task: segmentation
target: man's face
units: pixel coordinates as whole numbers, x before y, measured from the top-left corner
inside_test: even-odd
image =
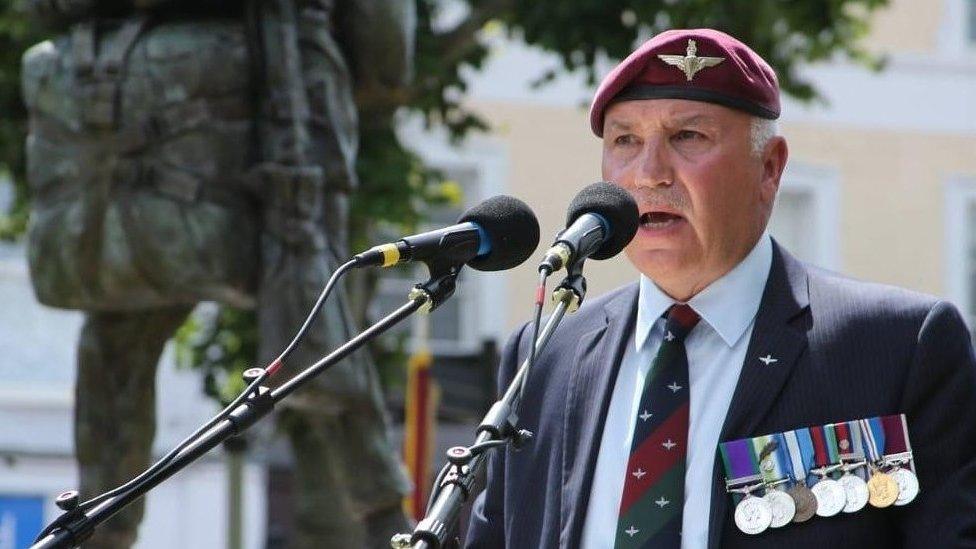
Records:
[[[753,154],[751,140],[752,117],[745,113],[709,103],[675,99],[650,99],[619,102],[607,109],[604,124],[602,170],[604,179],[616,183],[630,192],[637,201],[641,215],[641,224],[635,237],[626,249],[630,262],[675,298],[686,300],[735,266],[751,249],[765,228],[787,155],[785,141],[775,137],[760,155]]]

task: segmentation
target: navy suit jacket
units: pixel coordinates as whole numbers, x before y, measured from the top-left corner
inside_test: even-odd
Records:
[[[775,244],[772,265],[743,366],[721,434],[723,441],[872,416],[906,413],[922,493],[906,507],[878,509],[869,506],[860,512],[812,520],[751,536],[738,532],[731,518],[731,498],[725,492],[721,459],[715,459],[710,514],[697,519],[709,523],[709,547],[775,548],[976,547],[976,361],[967,327],[956,308],[936,298],[892,287],[856,281],[804,265]],[[619,365],[635,321],[639,285],[632,284],[594,300],[564,320],[530,374],[518,424],[536,435],[522,450],[494,451],[489,463],[487,487],[475,503],[465,545],[472,548],[579,548],[602,430]],[[511,337],[503,352],[498,383],[504,388],[526,355],[530,336],[524,326]],[[780,360],[769,367],[758,359],[769,354]]]

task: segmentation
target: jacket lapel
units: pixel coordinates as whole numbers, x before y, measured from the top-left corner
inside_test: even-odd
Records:
[[[722,430],[720,442],[764,434],[754,432],[777,398],[807,344],[806,333],[792,322],[809,306],[807,275],[803,266],[774,242],[773,261],[742,368]],[[716,458],[713,475],[709,530],[709,549],[717,548],[729,513],[729,498],[724,489],[724,473],[720,459]]]
[[[594,469],[610,398],[624,350],[635,320],[638,285],[633,284],[604,306],[606,323],[593,331],[583,334],[577,346],[569,384],[565,414],[562,477],[563,486],[561,503],[560,548],[578,547],[587,506]]]

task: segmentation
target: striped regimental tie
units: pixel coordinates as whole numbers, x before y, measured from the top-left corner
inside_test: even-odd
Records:
[[[680,547],[689,418],[689,374],[684,339],[699,321],[699,315],[688,305],[674,305],[668,310],[665,335],[645,382],[638,409],[617,524],[615,548],[633,548],[676,549]]]

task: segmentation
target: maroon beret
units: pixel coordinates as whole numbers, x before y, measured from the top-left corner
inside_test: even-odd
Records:
[[[768,63],[746,45],[733,37],[712,29],[689,29],[662,32],[646,42],[612,70],[602,81],[595,95],[590,112],[591,131],[602,138],[605,109],[613,102],[628,100],[665,98],[694,100],[714,103],[744,111],[763,118],[776,119],[780,114],[779,87],[775,73]]]

